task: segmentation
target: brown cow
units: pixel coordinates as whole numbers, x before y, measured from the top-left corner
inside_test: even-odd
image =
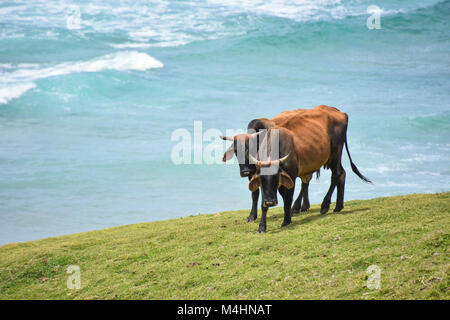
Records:
[[[262,161],[258,160],[249,154],[250,162],[255,164],[258,169],[250,181],[249,188],[252,192],[261,186],[263,202],[262,209],[262,216],[258,232],[266,232],[266,215],[269,207],[276,205],[277,188],[284,199],[284,219],[282,227],[291,223],[291,207],[295,184],[295,180],[298,176],[305,184],[309,183],[314,172],[318,171],[322,166],[332,171],[331,185],[321,205],[321,213],[325,214],[329,209],[332,193],[337,185],[337,198],[335,212],[341,211],[345,207],[343,203],[346,173],[341,163],[342,150],[345,143],[353,172],[366,182],[371,182],[360,173],[350,156],[347,144],[346,134],[348,122],[348,115],[333,107],[322,105],[294,115],[269,129],[263,142],[266,148],[260,148],[258,156]],[[278,135],[279,159],[264,161],[266,156],[265,152],[269,152],[276,147],[271,144],[273,135]],[[272,168],[274,172],[262,174],[262,168]]]
[[[284,122],[290,117],[296,114],[299,114],[307,110],[304,109],[297,109],[283,112],[271,119],[263,118],[255,119],[249,122],[247,130],[247,134],[242,134],[231,137],[222,136],[222,139],[232,141],[233,143],[225,153],[222,160],[225,162],[231,159],[236,155],[239,164],[241,177],[247,177],[250,181],[256,171],[256,166],[249,163],[248,159],[245,155],[249,150],[249,140],[254,139],[255,146],[258,146],[258,141],[262,141],[266,130]],[[306,211],[310,208],[310,204],[308,194],[308,190],[309,182],[307,183],[302,183],[301,191],[293,207],[293,213],[297,213],[301,211]],[[259,189],[257,189],[252,192],[252,208],[247,219],[248,222],[253,221],[257,219],[257,206],[259,195]],[[261,131],[259,137],[253,134]],[[238,154],[238,150],[242,150],[241,154]]]

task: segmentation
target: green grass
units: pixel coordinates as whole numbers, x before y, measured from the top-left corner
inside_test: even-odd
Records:
[[[246,223],[247,210],[194,216],[170,220],[124,226],[18,244],[10,244],[0,247],[0,299],[270,299],[449,299],[449,262],[448,255],[450,216],[450,192],[437,194],[423,194],[373,199],[365,201],[347,201],[342,213],[319,214],[319,206],[314,206],[307,212],[294,216],[292,225],[280,229],[283,217],[281,208],[270,209],[268,215],[268,233],[257,234],[258,223]],[[81,269],[81,290],[68,290],[66,284],[68,275],[65,271],[69,265],[79,265]],[[371,264],[381,267],[381,290],[371,290],[366,287],[367,269]]]

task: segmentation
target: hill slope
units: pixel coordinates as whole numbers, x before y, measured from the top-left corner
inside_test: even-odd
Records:
[[[282,215],[281,208],[269,209],[267,234],[256,234],[258,223],[245,223],[248,211],[228,212],[125,226],[24,243],[6,245],[0,248],[0,299],[41,299],[198,299],[266,299],[270,298],[291,299],[387,299],[450,299],[448,251],[450,223],[450,192],[438,194],[426,194],[381,198],[364,201],[348,201],[342,213],[319,214],[319,206],[313,206],[309,212],[294,216],[292,225],[281,229]],[[79,265],[81,272],[81,290],[68,290],[66,284],[68,276],[66,270],[69,265]],[[377,265],[381,270],[381,290],[371,290],[366,287],[367,269],[371,265]]]

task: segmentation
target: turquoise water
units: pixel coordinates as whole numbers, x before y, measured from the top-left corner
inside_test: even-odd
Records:
[[[346,200],[411,193],[445,191],[450,189],[450,1],[351,1],[329,0],[243,1],[231,0],[197,1],[1,1],[0,10],[0,244],[29,240],[126,224],[251,207],[248,180],[240,178],[237,165],[174,165],[170,156],[175,143],[170,136],[177,127],[193,131],[194,121],[202,121],[203,130],[245,129],[249,119],[274,116],[284,110],[325,104],[337,107],[350,115],[348,138],[352,157],[362,173],[374,181],[373,185],[365,184],[351,172],[346,154],[343,160],[347,173]],[[327,171],[309,187],[312,203],[320,203],[328,188],[331,174]],[[380,30],[366,28],[367,7],[374,4],[382,8]]]

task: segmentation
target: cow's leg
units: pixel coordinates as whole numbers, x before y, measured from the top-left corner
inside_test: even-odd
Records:
[[[308,193],[309,183],[312,177],[312,175],[300,178],[302,179],[302,181],[301,190],[299,195],[295,202],[294,203],[292,210],[292,214],[307,211],[310,207],[309,198]]]
[[[253,221],[257,219],[257,209],[259,194],[260,192],[258,188],[256,191],[252,192],[252,208],[250,213],[247,219],[247,222],[249,222]],[[250,177],[249,180],[251,179]]]
[[[304,189],[303,202],[301,209],[301,212],[303,212],[307,211],[310,207],[309,196],[308,197],[309,182],[307,183],[303,183],[302,181],[302,189]]]
[[[321,207],[320,213],[323,214],[327,213],[329,209],[331,201],[331,198],[334,191],[336,185],[335,180],[335,179],[332,175],[331,182],[331,183],[328,191],[322,202]]]
[[[266,231],[266,217],[267,215],[268,207],[265,207],[263,203],[262,205],[262,212],[261,219],[258,230],[258,233],[265,233]]]
[[[340,169],[338,174],[337,183],[337,193],[336,206],[334,210],[334,212],[338,212],[342,210],[344,207],[344,195],[345,183],[346,173],[344,169],[341,164]]]
[[[333,172],[335,175],[335,183],[337,187],[337,191],[336,206],[333,212],[340,212],[344,207],[344,193],[346,173],[341,163],[342,159],[342,152],[345,141],[346,131],[346,125],[337,130],[336,132],[333,144],[336,147],[331,149],[335,157]]]
[[[280,193],[282,194],[284,205],[284,220],[281,226],[282,227],[289,225],[291,222],[291,208],[294,192],[295,187],[291,189],[288,189],[284,187],[280,187]]]
[[[292,208],[291,217],[294,214],[299,213],[300,211],[301,206],[303,197],[303,182],[302,184],[301,190],[299,194],[299,195],[294,203],[293,207]]]
[[[328,167],[330,168],[332,172],[331,183],[330,187],[322,203],[321,208],[321,214],[327,213],[329,209],[332,195],[336,186],[338,186],[338,192],[337,207],[338,211],[343,208],[343,198],[345,181],[345,171],[341,164],[341,159],[343,146],[345,141],[345,137],[347,128],[346,122],[344,125],[335,127],[331,135],[331,158],[328,163]],[[342,208],[339,209],[340,205]]]
[[[323,214],[327,213],[329,209],[332,195],[337,184],[337,174],[334,162],[333,160],[330,167],[332,172],[331,181],[331,183],[329,189],[322,202],[321,207],[320,213]]]
[[[312,174],[301,178],[302,182],[303,200],[301,211],[303,212],[307,211],[310,207],[309,197],[308,192],[309,194],[309,183],[312,177]]]

